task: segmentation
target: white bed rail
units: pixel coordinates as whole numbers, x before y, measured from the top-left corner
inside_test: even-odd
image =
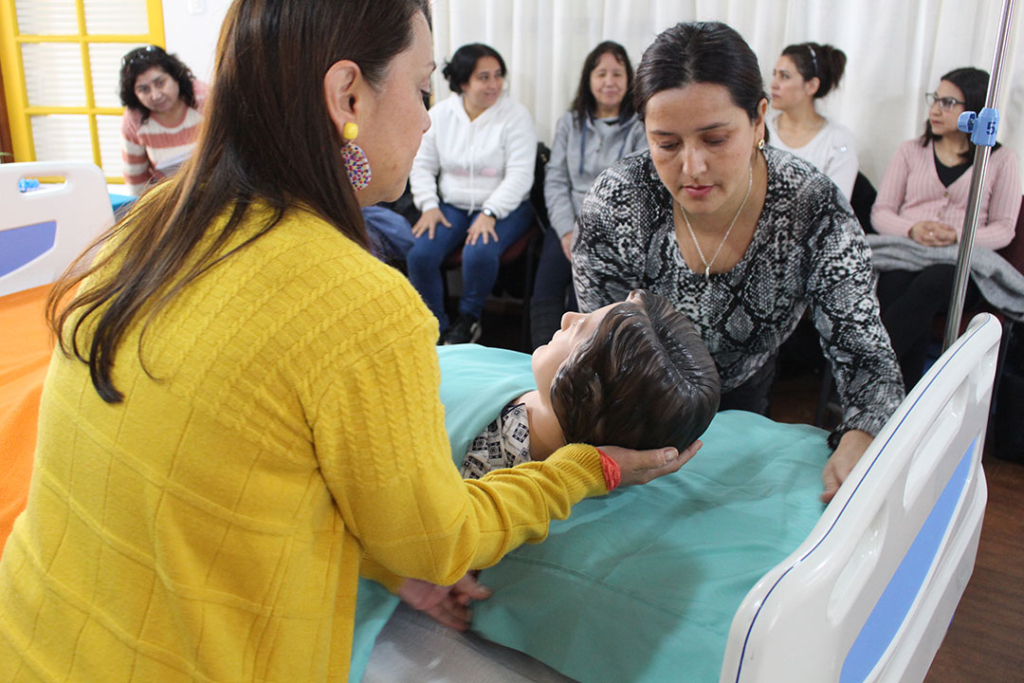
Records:
[[[987,496],[981,461],[1001,330],[998,320],[986,313],[975,318],[964,335],[943,354],[891,417],[832,501],[808,538],[791,556],[763,577],[748,594],[732,622],[720,683],[923,681],[973,569]]]
[[[26,162],[0,165],[0,296],[54,282],[74,259],[106,228],[112,224],[113,214],[104,176],[97,166],[85,162]],[[44,183],[27,191],[19,190],[19,181],[62,178],[63,183]]]

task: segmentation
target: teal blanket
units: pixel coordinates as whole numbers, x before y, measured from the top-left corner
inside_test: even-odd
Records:
[[[481,575],[481,581],[496,592],[490,599],[474,604],[474,629],[489,640],[523,651],[577,680],[595,682],[687,680],[717,682],[732,616],[751,587],[802,542],[822,512],[820,472],[829,454],[825,432],[808,426],[779,424],[750,413],[728,412],[718,414],[702,439],[705,445],[695,458],[674,475],[577,504],[568,520],[553,523],[546,542],[519,548]],[[529,355],[475,346],[439,348],[446,421],[455,462],[460,464],[467,445],[509,401],[533,388]],[[372,581],[360,583],[350,681],[360,681],[374,641],[398,601]]]

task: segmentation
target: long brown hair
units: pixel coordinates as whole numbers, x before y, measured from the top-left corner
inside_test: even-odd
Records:
[[[139,204],[93,246],[117,242],[88,268],[83,254],[54,287],[47,302],[47,318],[63,353],[88,363],[93,384],[103,400],[114,404],[124,399],[111,377],[115,355],[131,324],[143,314],[146,318],[138,349],[149,323],[180,291],[211,268],[269,232],[291,207],[300,206],[319,215],[355,242],[369,249],[365,225],[339,151],[342,142],[328,113],[322,80],[331,65],[346,58],[356,63],[371,86],[381,84],[392,59],[412,44],[412,21],[417,11],[429,18],[427,0],[236,0],[227,13],[218,43],[214,78],[194,154],[178,174]],[[220,253],[239,229],[251,205],[258,200],[272,208],[271,217],[239,247]],[[77,283],[92,275],[88,288],[62,308],[62,302]],[[210,226],[228,208],[228,221],[214,234]],[[88,319],[92,334],[79,335]]]

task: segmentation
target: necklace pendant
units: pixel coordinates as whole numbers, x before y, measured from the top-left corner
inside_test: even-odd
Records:
[[[710,265],[706,265],[705,270],[705,274],[706,282],[709,283],[710,281]]]

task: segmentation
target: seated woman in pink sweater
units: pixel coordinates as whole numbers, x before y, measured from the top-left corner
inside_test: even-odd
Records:
[[[149,181],[170,175],[190,156],[196,140],[208,86],[196,79],[184,63],[158,46],[151,45],[132,50],[123,57],[120,75],[120,99],[126,108],[122,122],[122,149],[123,171],[127,189],[134,196],[140,196]]]
[[[904,236],[924,246],[939,247],[955,244],[959,240],[966,212],[971,181],[970,169],[975,149],[968,136],[957,129],[957,118],[965,111],[980,111],[984,106],[989,76],[985,71],[969,67],[954,70],[943,76],[935,92],[926,95],[930,107],[923,137],[903,143],[889,164],[870,218],[877,233]],[[889,271],[880,273],[878,289],[882,318],[902,367],[905,383],[909,391],[921,376],[934,316],[947,308],[955,272],[954,264],[939,264],[916,271]],[[1017,159],[1013,152],[997,144],[991,154],[981,198],[975,245],[997,250],[1011,243],[1021,203],[1021,184]],[[967,302],[979,298],[973,283],[968,288]]]

